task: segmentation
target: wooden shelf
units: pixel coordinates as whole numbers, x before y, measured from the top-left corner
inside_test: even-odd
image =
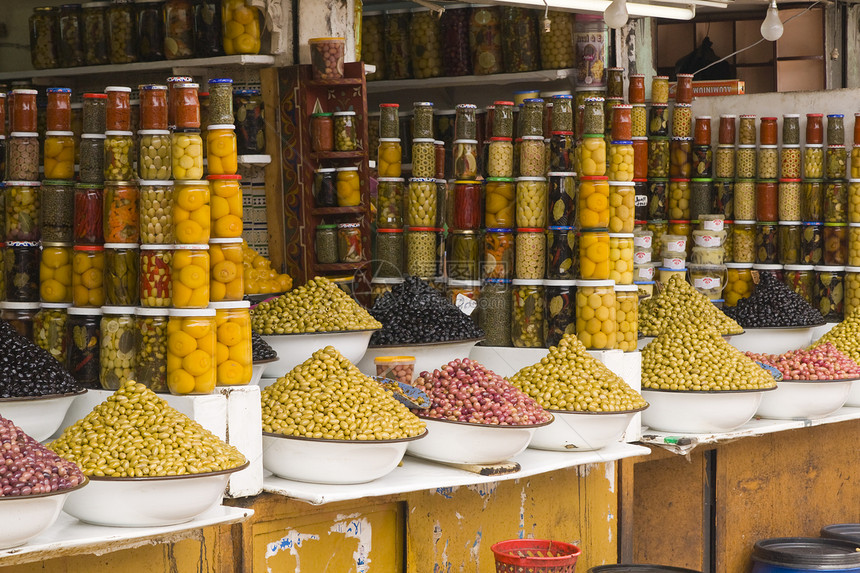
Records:
[[[347,85],[360,85],[362,82],[362,78],[341,78],[337,79],[332,79],[310,80],[306,84],[316,87],[336,86]]]
[[[315,263],[314,267],[317,272],[330,272],[353,271],[364,267],[370,263],[366,260],[356,263],[337,263],[323,264]]]
[[[232,55],[207,58],[197,58],[177,60],[165,60],[150,62],[139,62],[127,64],[77,67],[40,70],[26,70],[0,73],[0,80],[8,80],[36,78],[62,78],[74,76],[91,76],[151,71],[178,69],[188,70],[227,67],[265,67],[274,65],[274,57],[270,55]]]
[[[357,206],[343,207],[318,207],[312,209],[312,214],[321,216],[326,215],[337,215],[358,214],[362,214],[365,212],[365,208],[362,204]]]
[[[401,80],[384,80],[367,82],[367,93],[379,93],[397,90],[422,89],[428,89],[474,85],[501,85],[526,82],[547,82],[573,78],[578,70],[571,68],[570,69],[540,70],[529,72],[496,74],[490,75],[477,75]]]
[[[317,160],[334,159],[360,159],[365,156],[365,152],[361,149],[356,151],[341,151],[319,152],[312,152],[311,157]]]

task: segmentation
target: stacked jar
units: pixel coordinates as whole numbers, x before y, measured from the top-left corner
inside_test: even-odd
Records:
[[[648,185],[649,153],[647,117],[647,108],[645,102],[645,96],[644,75],[636,74],[630,76],[628,88],[628,100],[631,105],[631,130],[633,150],[633,184],[635,192],[634,205],[634,220],[636,228],[643,228],[647,222],[650,205],[649,204]]]
[[[689,255],[692,243],[691,236],[693,225],[693,191],[695,186],[698,196],[706,196],[708,185],[700,182],[693,186],[693,144],[692,129],[693,121],[691,104],[683,102],[685,91],[681,89],[682,101],[677,101],[673,106],[671,126],[671,139],[669,143],[669,167],[668,204],[669,234],[687,237],[685,255]],[[685,267],[677,267],[679,257],[664,257],[664,262],[671,260],[673,264],[663,264],[660,275],[667,276]]]
[[[784,274],[786,282],[794,289],[799,283],[798,279],[805,271],[811,271],[812,267],[804,268],[801,245],[804,227],[801,218],[801,196],[802,188],[799,114],[783,114],[782,145],[780,150],[778,194],[779,244],[779,262],[787,266]]]
[[[637,269],[637,280],[646,282],[659,280],[657,270],[662,262],[662,236],[668,233],[670,214],[670,130],[668,101],[669,95],[668,77],[656,76],[652,79],[651,94],[651,104],[647,111],[648,162],[647,167],[646,200],[648,205],[647,220],[645,227],[651,234],[650,263],[644,263],[645,255],[639,257],[641,268]],[[644,84],[644,80],[637,80],[635,92],[644,91],[644,85],[639,87],[640,82]],[[673,184],[673,190],[683,194],[683,189]],[[648,290],[648,285],[644,285],[643,290]]]
[[[859,112],[855,117],[853,146],[851,156],[851,168],[847,194],[848,200],[847,214],[848,230],[848,254],[846,274],[844,282],[845,294],[844,315],[848,316],[860,303],[860,261],[860,116]]]
[[[722,293],[727,284],[727,270],[725,258],[727,233],[725,229],[725,220],[723,214],[704,214],[699,217],[698,228],[693,233],[692,261],[689,267],[689,279],[694,288],[713,301],[723,300]]]

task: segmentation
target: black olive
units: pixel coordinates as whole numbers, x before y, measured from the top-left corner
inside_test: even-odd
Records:
[[[754,328],[804,326],[811,326],[824,323],[824,317],[801,296],[776,278],[775,274],[763,271],[760,275],[759,283],[750,297],[739,300],[736,306],[725,309],[725,313],[736,321],[744,328]]]

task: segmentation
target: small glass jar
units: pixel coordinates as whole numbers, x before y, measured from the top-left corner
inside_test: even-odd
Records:
[[[852,149],[850,160],[850,178],[855,179],[860,178],[860,145],[855,145]]]
[[[191,0],[166,0],[164,4],[164,24],[165,28],[164,41],[164,55],[167,60],[183,59],[193,57],[195,36],[194,31],[194,8]]]
[[[848,224],[848,247],[847,264],[851,266],[860,266],[860,225],[856,224]]]
[[[79,174],[80,183],[101,184],[104,180],[104,144],[106,137],[102,134],[85,134],[81,134],[79,154],[80,157]]]
[[[823,223],[804,222],[802,231],[801,242],[801,259],[803,264],[812,265],[816,265],[821,264],[823,257]]]
[[[590,97],[585,99],[585,104],[584,111],[581,123],[582,127],[582,133],[586,135],[598,135],[603,136],[605,128],[604,101],[603,97]]]
[[[751,264],[756,262],[756,226],[755,221],[736,220],[734,223],[732,237],[732,260],[736,263],[747,263]]]
[[[105,243],[105,263],[104,276],[105,300],[108,305],[125,306],[136,306],[139,302],[139,245],[122,243]]]
[[[82,5],[82,22],[83,30],[82,37],[84,56],[84,63],[88,66],[109,64],[108,50],[106,10],[110,2],[103,1],[97,2],[89,2]]]
[[[668,212],[670,220],[690,220],[690,213],[691,185],[689,180],[679,179],[673,179],[669,181],[668,190]]]
[[[673,108],[672,121],[672,136],[680,138],[690,138],[692,135],[692,107],[690,104],[676,103]]]
[[[116,390],[128,381],[134,379],[135,353],[135,321],[132,308],[117,306],[107,306],[102,309],[103,313],[100,329],[101,334],[100,347],[100,381],[102,389],[111,390]]]
[[[58,19],[59,19],[59,9],[54,7],[37,7],[29,18],[30,38],[30,51],[32,67],[36,69],[49,69],[59,67],[60,35]]]
[[[452,194],[453,198],[451,211],[452,215],[452,219],[449,223],[452,228],[458,230],[474,230],[480,228],[481,224],[481,216],[482,212],[481,201],[482,190],[480,182],[476,181],[456,181],[454,185]]]
[[[211,195],[209,181],[175,181],[173,209],[174,232],[176,242],[182,244],[198,244],[207,242],[212,234],[211,209],[210,205]],[[232,209],[228,200],[227,208],[228,214]],[[241,205],[241,194],[238,201]],[[236,202],[235,197],[231,203]]]
[[[714,163],[714,175],[718,178],[734,178],[735,174],[735,150],[734,146],[723,145],[719,145],[716,151],[716,155]]]
[[[37,241],[41,238],[40,211],[41,191],[39,181],[6,181],[4,190],[5,198],[5,238],[9,241]]]
[[[844,117],[842,114],[831,114],[827,116],[827,143],[829,146],[836,145],[845,145],[845,140]]]
[[[136,2],[137,11],[136,34],[138,46],[138,56],[141,61],[156,61],[165,59],[165,37],[164,12],[165,4],[164,0],[146,0]]]
[[[844,316],[851,316],[857,308],[860,308],[860,267],[850,266],[846,268],[844,280]]]
[[[67,329],[68,317],[67,310],[71,305],[67,303],[43,303],[40,310],[36,314],[33,321],[33,340],[37,346],[48,352],[52,356],[61,364],[65,365],[68,351],[69,341]]]
[[[404,278],[382,278],[374,276],[371,280],[371,288],[370,295],[371,307],[375,304],[377,300],[393,290],[394,286],[404,282]]]
[[[738,134],[740,145],[756,145],[756,115],[741,115],[740,118]]]
[[[172,244],[174,240],[173,215],[174,209],[174,193],[172,181],[140,180],[140,241],[144,244]]]
[[[647,177],[649,165],[648,164],[648,138],[640,137],[638,138],[634,138],[632,142],[633,152],[633,180],[645,180]]]
[[[200,58],[213,57],[223,55],[223,45],[221,37],[222,29],[220,2],[216,0],[201,0],[194,3],[194,56]]]
[[[635,211],[635,189],[632,184],[613,181],[609,183],[609,217],[608,228],[611,233],[632,233],[635,225],[634,215]]]
[[[516,256],[515,271],[515,277],[519,279],[543,279],[545,273],[546,251],[547,243],[544,228],[519,228],[517,232],[515,243]]]
[[[186,131],[173,133],[171,141],[171,163],[174,180],[200,180],[203,176],[203,142],[198,128]]]
[[[72,261],[72,247],[70,243],[54,242],[43,242],[39,270],[40,298],[43,303],[72,303],[72,283],[71,279]]]
[[[333,207],[337,206],[338,202],[335,179],[337,170],[334,168],[320,168],[315,171],[313,187],[315,203],[317,207]],[[402,179],[380,178],[379,180],[381,193],[380,197],[386,194],[384,182],[400,181],[402,187]],[[383,210],[383,206],[380,202],[379,221],[383,220],[382,214]],[[401,207],[399,204],[395,207],[399,210]],[[401,200],[402,198],[402,188],[401,190]]]
[[[575,307],[576,281],[570,280],[543,280],[545,296],[545,326],[544,331],[545,345],[549,347],[557,345],[566,334],[575,334]]]
[[[261,47],[261,24],[262,16],[258,7],[246,4],[244,0],[221,0],[222,38],[223,50],[226,55],[243,54],[259,54]],[[342,73],[342,52],[341,50],[340,67]]]
[[[710,178],[713,172],[712,165],[712,150],[710,145],[694,145],[692,149],[691,158],[691,172],[693,177],[698,178]]]
[[[102,93],[86,93],[83,97],[82,124],[83,133],[103,136],[106,129],[106,113],[107,95]]]
[[[341,223],[337,225],[337,232],[338,260],[342,263],[357,263],[364,260],[361,228],[360,223]]]
[[[664,221],[668,219],[669,209],[668,203],[669,185],[669,181],[665,179],[658,179],[654,180],[649,178],[648,185],[648,203],[649,213],[648,220],[660,221]]]
[[[539,177],[546,173],[545,166],[545,150],[544,139],[538,136],[523,137],[519,150],[519,160],[518,162],[520,175],[524,177]],[[456,148],[455,150],[455,167],[456,165]]]
[[[167,327],[169,310],[160,308],[135,308],[135,362],[134,367],[136,379],[154,392],[167,392],[167,356],[168,344]]]
[[[544,177],[519,177],[516,183],[516,222],[518,227],[544,227],[547,222],[547,214],[546,210],[547,200],[547,183]],[[607,206],[607,218],[608,216],[608,204]]]
[[[780,180],[778,187],[778,215],[780,221],[791,221],[800,220],[801,214],[801,182],[798,178],[797,180]]]
[[[804,149],[803,160],[803,179],[820,179],[824,177],[824,150],[822,145],[814,145],[807,143]]]
[[[514,178],[491,178],[486,181],[485,196],[485,212],[484,217],[486,226],[494,228],[510,228],[514,227],[515,212],[514,208],[516,200]]]
[[[580,156],[579,161],[580,167],[578,171],[581,176],[590,177],[601,177],[606,175],[606,141],[601,137],[585,137],[579,149]]]
[[[549,172],[548,183],[549,226],[565,226],[574,224],[576,215],[576,183],[575,178],[572,174],[559,172]],[[488,203],[490,196],[488,183],[487,196]],[[622,209],[618,214],[621,223],[620,216],[624,214]],[[624,197],[620,203],[625,204]],[[513,208],[513,202],[510,207]]]
[[[404,180],[400,178],[379,178],[377,190],[377,227],[384,229],[397,229],[403,227]],[[328,194],[324,186],[328,185],[326,178],[333,180],[334,169],[330,169],[331,173],[326,168],[316,171],[315,187],[318,179],[320,190],[323,194],[323,198],[327,202]],[[321,203],[317,195],[317,206],[330,206]],[[434,202],[434,216],[436,206]],[[333,182],[330,187],[333,189]],[[424,226],[433,225],[430,223]]]
[[[139,192],[137,183],[126,181],[108,181],[105,186],[104,195],[104,227],[103,234],[105,242],[114,243],[139,243],[139,213],[138,200]]]
[[[448,237],[448,248],[447,273],[449,278],[457,280],[477,280],[480,275],[480,247],[481,239],[479,234],[475,231],[450,231]]]
[[[692,138],[673,138],[670,143],[670,153],[669,176],[673,178],[689,179],[692,175]]]
[[[511,177],[513,174],[513,167],[514,163],[513,154],[513,145],[510,138],[493,138],[489,145],[487,168],[487,173],[489,177]]]
[[[550,279],[561,279],[565,280],[574,279],[577,273],[579,252],[577,242],[576,227],[550,226],[547,233],[546,264],[546,277]]]
[[[799,179],[801,176],[801,155],[799,146],[783,146],[780,153],[781,157],[780,177],[786,179]]]
[[[238,300],[225,302],[214,302],[209,306],[216,311],[215,325],[217,348],[226,349],[216,353],[215,367],[216,371],[216,382],[218,386],[237,386],[249,384],[252,378],[252,351],[250,305],[249,301]]]
[[[334,150],[334,130],[333,113],[312,113],[310,125],[312,150],[316,152],[328,152]]]
[[[340,151],[355,151],[358,147],[356,133],[357,126],[356,117],[356,112],[352,111],[341,111],[334,113],[334,138],[335,150]]]
[[[735,167],[736,176],[740,179],[751,179],[756,177],[757,173],[757,157],[755,145],[739,145],[736,151],[736,169]]]
[[[477,140],[455,140],[453,143],[453,171],[455,179],[471,179],[477,177],[478,173],[478,163]]]
[[[703,216],[713,213],[713,181],[709,179],[693,179],[690,185],[690,215],[692,220],[698,220]]]
[[[134,178],[133,134],[129,131],[107,131],[104,143],[104,180],[109,181],[128,181]]]
[[[815,304],[814,290],[815,288],[815,278],[814,266],[810,265],[785,265],[783,270],[784,274],[783,278],[784,282],[789,288],[802,297],[811,305]]]
[[[775,264],[779,262],[779,232],[777,223],[757,223],[756,228],[755,246],[756,252],[756,263],[761,264]]]
[[[206,148],[207,156],[207,167],[210,175],[233,175],[237,173],[238,168],[237,141],[234,124],[211,124],[207,130]]]
[[[20,302],[5,302],[0,302],[0,318],[8,323],[22,336],[30,341],[34,341],[34,324],[35,318],[40,308],[40,303]]]
[[[649,110],[648,115],[648,137],[669,137],[669,110],[667,105],[652,105]]]
[[[760,181],[756,183],[755,201],[756,209],[756,219],[760,222],[772,222],[778,220],[778,183],[771,181]]]
[[[172,394],[184,395],[189,394],[208,394],[214,390],[216,383],[216,350],[217,340],[216,335],[216,309],[200,308],[202,309],[170,309],[167,329],[168,342],[167,359],[167,386]]]
[[[621,285],[626,285],[633,284],[634,276],[633,268],[634,262],[634,254],[633,233],[610,233],[609,238],[609,251],[610,279]]]
[[[244,292],[243,251],[241,238],[212,238],[210,242],[210,301],[214,302],[243,300]]]
[[[380,177],[400,177],[402,169],[402,151],[400,139],[380,138],[377,154],[377,172]]]
[[[827,322],[839,322],[843,320],[844,314],[844,288],[845,266],[825,266],[819,265],[814,268],[816,275],[816,301],[814,305],[822,314]]]
[[[433,179],[436,173],[435,156],[435,143],[431,137],[426,139],[414,139],[412,146],[412,175],[416,177]]]
[[[752,264],[746,263],[726,263],[727,271],[727,277],[726,286],[722,294],[725,301],[725,306],[730,307],[735,307],[740,299],[747,298],[751,295],[754,289],[754,283],[752,274]]]
[[[104,243],[103,224],[103,202],[104,190],[102,186],[82,183],[75,186],[74,205],[74,240],[76,244],[97,245]]]
[[[606,350],[615,348],[617,328],[616,315],[617,302],[612,281],[600,280],[581,280],[577,282],[576,305],[576,329],[577,335],[587,350]]]
[[[758,178],[763,179],[776,179],[778,176],[778,151],[777,146],[763,145],[758,148],[757,166],[758,170]]]
[[[484,279],[511,279],[514,275],[515,253],[514,248],[515,244],[514,235],[511,229],[501,228],[488,228],[484,234],[482,274]]]
[[[210,299],[210,261],[208,244],[186,244],[177,246],[173,253],[171,268],[172,294],[172,304],[174,308],[195,308],[199,309],[206,308]]]
[[[670,164],[669,139],[649,139],[648,144],[648,169],[647,173],[649,179],[654,179],[667,178],[669,175]]]
[[[735,219],[744,220],[755,220],[756,195],[756,186],[755,181],[749,180],[737,180],[734,186],[734,215]]]
[[[138,60],[136,19],[134,3],[126,0],[113,1],[107,9],[108,37],[108,50],[110,63],[115,64],[131,63]]]
[[[544,346],[544,289],[542,280],[513,279],[513,295],[511,330],[511,339],[514,346],[520,348],[540,348]]]
[[[582,229],[604,229],[609,226],[610,216],[610,187],[605,177],[581,177],[579,185],[579,209],[579,224]]]
[[[436,193],[437,187],[434,179],[426,178],[412,178],[409,182],[407,201],[407,222],[409,226],[427,227],[435,225],[437,217],[438,198]]]
[[[66,368],[81,387],[89,389],[101,389],[100,380],[100,340],[101,336],[100,327],[102,312],[101,308],[84,308],[70,307],[67,311],[68,316],[67,325],[67,337],[69,341],[66,364]]]
[[[427,279],[437,276],[437,235],[441,235],[441,231],[431,227],[412,227],[406,233],[406,273],[412,275]]]
[[[172,302],[172,277],[173,245],[144,244],[140,246],[139,281],[139,296],[141,307],[170,307]]]
[[[266,149],[265,140],[265,127],[264,106],[260,89],[233,90],[233,105],[235,112],[235,119],[238,154],[243,155],[264,154]]]
[[[600,231],[581,232],[579,241],[580,278],[588,280],[602,280],[609,279],[611,275],[610,252],[610,238],[608,233]]]
[[[716,213],[720,214],[726,219],[730,220],[734,218],[735,184],[734,180],[713,180],[713,186],[714,208]]]
[[[7,168],[7,178],[16,181],[34,181],[39,179],[39,151],[38,134],[34,132],[12,132],[8,142],[8,156],[6,164]]]
[[[847,217],[849,223],[860,223],[860,179],[850,179],[848,185],[848,210]]]
[[[823,231],[823,261],[825,265],[845,265],[848,257],[848,229],[847,224],[841,223],[825,223]]]
[[[75,139],[72,131],[48,131],[46,134],[44,150],[44,175],[46,179],[63,180],[69,180],[74,179],[75,171]],[[10,149],[10,166],[13,165],[11,153]],[[17,139],[12,139],[11,143],[18,143]]]
[[[393,278],[403,277],[404,265],[404,233],[403,229],[396,229],[377,229],[376,242],[376,255],[374,258],[374,277]]]
[[[824,183],[821,181],[804,181],[802,185],[801,194],[801,204],[800,209],[802,221],[823,221],[823,203]]]
[[[105,250],[103,246],[75,245],[72,263],[72,284],[73,294],[72,301],[76,307],[99,307],[105,304],[106,297],[104,284]]]
[[[782,264],[800,264],[801,260],[801,243],[802,227],[800,221],[780,221],[779,226],[779,262]]]
[[[632,141],[615,141],[610,144],[608,174],[609,180],[616,181],[629,182],[633,180],[633,148]]]
[[[627,352],[633,352],[637,350],[638,344],[638,317],[639,287],[635,285],[615,285],[616,307],[616,320],[617,324],[615,348]]]
[[[322,224],[317,226],[315,236],[314,245],[317,264],[333,264],[338,262],[337,243],[337,224]]]
[[[490,279],[484,283],[481,289],[478,303],[479,315],[479,324],[485,333],[485,338],[481,345],[488,346],[510,347],[512,345],[511,336],[512,310],[512,295],[510,281],[498,279]]]
[[[844,145],[828,145],[826,153],[826,163],[825,176],[829,179],[843,179],[847,177],[847,168],[848,162],[847,155],[847,151]]]
[[[824,208],[823,210],[825,223],[847,223],[848,196],[847,186],[845,182],[841,181],[827,181],[824,186]]]

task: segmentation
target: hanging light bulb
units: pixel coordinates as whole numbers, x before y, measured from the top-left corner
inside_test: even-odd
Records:
[[[628,22],[628,14],[626,0],[613,0],[604,13],[604,22],[611,28],[621,28]]]
[[[776,0],[771,0],[767,12],[766,16],[760,28],[761,33],[764,39],[770,41],[775,41],[781,38],[783,34],[784,28],[779,16]]]

